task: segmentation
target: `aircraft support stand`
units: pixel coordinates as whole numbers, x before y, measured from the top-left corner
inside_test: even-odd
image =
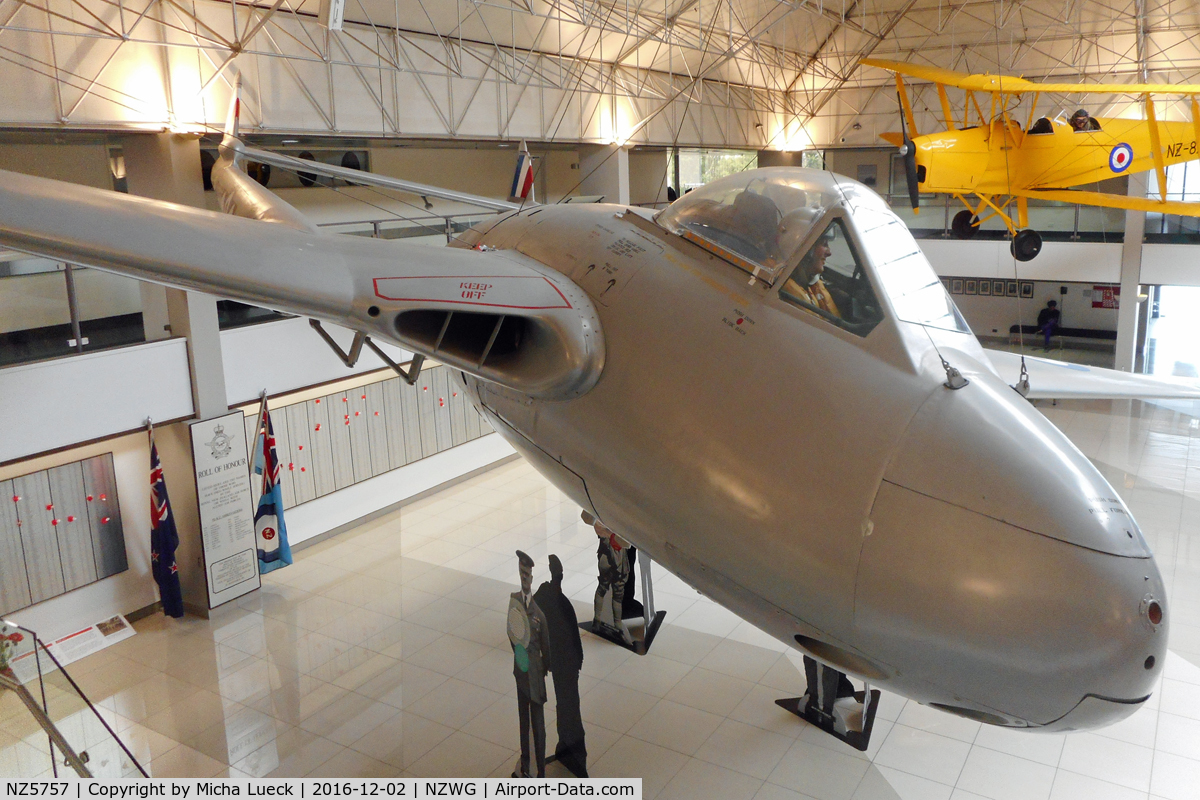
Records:
[[[880,691],[865,683],[862,691],[856,692],[847,675],[806,655],[804,661],[807,689],[802,697],[776,700],[776,704],[860,751],[867,751],[880,697]]]

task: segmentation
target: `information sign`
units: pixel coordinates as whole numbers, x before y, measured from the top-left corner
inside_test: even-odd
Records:
[[[190,429],[209,603],[211,609],[259,588],[260,583],[256,551],[256,539],[243,414],[239,411],[223,416],[191,424]]]

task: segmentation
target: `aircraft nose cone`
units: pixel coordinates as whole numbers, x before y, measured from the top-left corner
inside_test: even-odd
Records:
[[[1013,390],[988,376],[972,375],[970,385],[958,391],[938,390],[917,414],[885,475],[874,504],[861,555],[855,602],[855,626],[864,650],[896,668],[911,695],[951,711],[992,723],[1066,730],[1110,724],[1134,712],[1148,696],[1161,670],[1167,642],[1165,594],[1158,569],[1127,509],[1101,475],[1065,437]]]
[[[884,480],[1013,525],[1017,527],[1097,551],[1123,556],[1146,557],[1152,554],[1124,502],[1085,456],[1052,424],[1013,389],[989,373],[975,373],[965,389],[936,391],[918,412],[905,434],[905,441],[886,470]]]

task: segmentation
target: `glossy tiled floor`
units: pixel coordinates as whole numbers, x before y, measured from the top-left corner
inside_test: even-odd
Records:
[[[557,552],[567,566],[567,588],[585,619],[595,581],[595,537],[569,502],[522,462],[513,462],[301,553],[293,567],[267,575],[262,589],[211,621],[151,618],[138,623],[139,635],[70,667],[143,762],[157,776],[496,776],[511,773],[518,749],[515,695],[503,613],[516,580],[515,548],[529,552],[537,561],[536,582],[546,579],[546,555]],[[1104,730],[1063,736],[1026,734],[979,725],[885,694],[870,752],[855,752],[777,708],[772,701],[804,690],[798,656],[658,569],[657,602],[670,614],[649,656],[641,657],[586,635],[581,694],[592,775],[643,777],[646,798],[790,798],[903,800],[1200,798],[1200,406],[1066,402],[1042,409],[1091,456],[1130,503],[1156,550],[1169,586],[1173,649],[1161,687],[1147,707],[1125,723]],[[0,776],[32,776],[46,771],[45,741],[9,697],[0,697]],[[52,702],[72,741],[85,743],[99,775],[128,774],[130,768],[66,698],[52,692]],[[546,724],[553,744],[552,704],[548,703]]]

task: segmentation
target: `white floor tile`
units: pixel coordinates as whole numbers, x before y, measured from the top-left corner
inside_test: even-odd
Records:
[[[866,775],[854,800],[869,800],[864,790],[869,786],[873,786],[880,780],[885,782],[890,794],[883,790],[877,793],[887,800],[948,800],[953,792],[952,787],[881,765],[873,765]]]
[[[1155,795],[1172,800],[1200,800],[1200,761],[1166,753],[1158,753],[1155,757],[1150,791]]]
[[[595,535],[579,518],[579,510],[522,462],[513,462],[312,548],[297,551],[297,564],[267,576],[263,587],[214,621],[149,618],[138,623],[141,634],[71,668],[156,774],[211,775],[419,775],[435,777],[506,775],[513,770],[519,744],[512,657],[503,625],[508,594],[516,589],[515,547],[535,554],[543,580],[546,554],[556,551],[567,566],[565,588],[582,620],[590,616],[595,583]],[[585,633],[582,705],[593,775],[641,775],[647,797],[742,797],[760,800],[1083,800],[1200,800],[1200,433],[1186,424],[1197,407],[1175,412],[1155,403],[1133,404],[1136,416],[1127,424],[1110,413],[1113,403],[1042,405],[1113,478],[1153,543],[1170,590],[1174,645],[1197,647],[1167,656],[1164,679],[1145,709],[1119,725],[1086,734],[1044,735],[978,725],[885,692],[878,711],[875,740],[866,755],[851,749],[776,706],[774,700],[804,692],[801,657],[658,568],[654,571],[659,604],[669,614],[649,656],[642,657]],[[0,701],[0,774],[32,777],[46,771],[46,756]],[[553,693],[546,708],[548,749],[556,742]],[[88,736],[79,717],[64,723],[78,736]],[[108,751],[93,744],[98,769]],[[1192,482],[1184,497],[1180,475]]]
[[[874,762],[883,766],[887,766],[943,784],[955,785],[971,748],[967,743],[897,724],[893,727]]]
[[[977,746],[971,750],[956,784],[956,789],[962,789],[993,800],[1045,800],[1049,798],[1055,774],[1055,768]]]
[[[1145,800],[1146,796],[1144,792],[1064,770],[1058,770],[1049,800]]]
[[[1060,768],[1142,791],[1149,791],[1151,770],[1154,753],[1151,749],[1114,740],[1092,733],[1075,733],[1067,737],[1060,762]]]
[[[820,800],[850,800],[854,794],[871,764],[867,760],[840,753],[798,740],[792,746],[769,777],[767,782],[791,788]]]

